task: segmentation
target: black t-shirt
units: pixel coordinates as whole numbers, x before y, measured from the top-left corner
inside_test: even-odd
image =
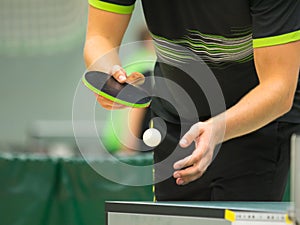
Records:
[[[197,88],[191,79],[180,69],[173,66],[176,62],[185,63],[195,59],[193,54],[200,57],[209,67],[216,78],[223,93],[226,109],[235,104],[248,92],[259,83],[253,59],[253,48],[278,45],[300,40],[300,0],[186,0],[174,0],[170,1],[164,0],[141,0],[147,25],[152,35],[160,62],[156,64],[155,75],[171,79],[180,85],[193,97],[199,116],[203,118],[210,116],[211,112],[205,93]],[[97,8],[117,13],[128,14],[133,11],[135,0],[89,0],[90,4]],[[279,119],[283,121],[300,123],[300,84],[299,79],[293,107],[289,113]],[[160,99],[156,99],[153,103],[153,107],[157,114],[169,120],[177,120],[171,105]],[[175,46],[181,46],[187,50],[186,52]]]

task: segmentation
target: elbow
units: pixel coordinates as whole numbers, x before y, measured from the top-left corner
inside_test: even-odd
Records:
[[[292,108],[293,104],[293,98],[291,98],[287,100],[285,106],[283,110],[284,110],[284,114],[285,113],[289,112]]]
[[[89,45],[89,41],[87,40],[86,39],[83,47],[83,58],[86,65],[87,67],[88,63],[89,49],[90,49]]]
[[[88,39],[86,39],[86,40],[83,47],[83,59],[85,63],[86,68],[87,68],[92,64],[93,60],[93,54],[94,56],[93,49],[93,41],[92,41]]]
[[[294,94],[288,94],[288,96],[286,96],[286,97],[282,99],[281,104],[280,102],[281,115],[283,115],[287,113],[292,109],[294,100]]]
[[[274,110],[274,115],[279,117],[289,112],[292,108],[294,103],[294,99],[297,85],[297,82],[285,82],[281,80],[279,81],[281,82],[277,82],[273,81],[270,86],[269,84],[267,89],[271,95],[272,103],[270,104],[274,105],[272,107]]]
[[[85,63],[86,68],[88,65],[88,51],[86,45],[86,43],[83,48],[83,55],[82,56]]]

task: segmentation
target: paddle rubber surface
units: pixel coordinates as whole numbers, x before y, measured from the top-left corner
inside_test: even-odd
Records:
[[[147,92],[141,88],[132,85],[127,83],[122,84],[118,82],[110,75],[106,73],[97,71],[90,71],[85,73],[82,79],[83,82],[86,87],[95,93],[108,99],[112,101],[126,106],[138,108],[144,108],[149,106],[151,102],[151,98]]]

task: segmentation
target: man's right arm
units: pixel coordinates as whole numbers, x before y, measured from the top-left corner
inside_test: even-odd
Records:
[[[121,65],[120,60],[118,54],[118,49],[122,41],[125,32],[130,20],[131,14],[121,14],[99,9],[89,5],[88,20],[86,34],[86,38],[84,48],[84,60],[88,71],[89,70],[93,70],[105,72],[113,75],[120,83],[124,83],[126,80],[126,72],[120,68],[114,71],[115,65]],[[123,106],[116,104],[111,101],[100,96],[97,96],[97,100],[103,107],[107,109],[118,108],[118,107],[122,108]]]
[[[87,28],[86,34],[86,38],[84,48],[84,58],[86,66],[89,70],[92,66],[93,69],[109,73],[114,65],[120,65],[120,62],[118,54],[118,48],[120,45],[125,32],[129,22],[131,14],[120,14],[107,11],[95,8],[90,5],[89,8]]]

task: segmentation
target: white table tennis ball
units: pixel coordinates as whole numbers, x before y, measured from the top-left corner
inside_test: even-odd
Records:
[[[143,140],[146,145],[150,147],[154,147],[160,144],[161,140],[162,137],[160,132],[156,129],[154,128],[150,128],[146,130],[143,135]]]

